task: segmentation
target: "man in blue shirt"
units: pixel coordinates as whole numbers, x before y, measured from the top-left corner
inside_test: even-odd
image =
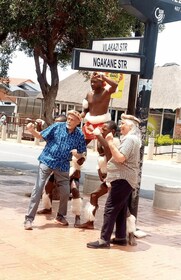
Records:
[[[26,230],[32,230],[32,223],[35,217],[42,194],[43,189],[47,179],[52,172],[53,171],[58,186],[60,191],[60,200],[59,207],[56,218],[55,217],[55,222],[63,226],[69,225],[64,216],[66,216],[67,212],[67,208],[69,197],[70,192],[69,181],[69,176],[70,162],[72,155],[71,151],[76,149],[78,154],[86,153],[86,145],[83,133],[77,126],[78,126],[81,120],[81,117],[78,111],[70,110],[67,115],[67,122],[59,122],[55,123],[44,130],[39,132],[34,129],[34,125],[30,123],[26,126],[30,133],[31,132],[33,136],[39,139],[44,139],[46,142],[45,148],[43,150],[38,159],[39,161],[38,175],[37,178],[36,183],[32,191],[30,202],[27,214],[25,215],[25,219],[24,226]]]

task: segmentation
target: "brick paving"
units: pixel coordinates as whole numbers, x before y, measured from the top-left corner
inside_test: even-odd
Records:
[[[58,201],[53,201],[53,207],[54,211],[52,215],[42,216],[36,216],[34,223],[34,229],[31,231],[25,231],[23,227],[24,216],[28,207],[29,199],[25,194],[31,191],[34,181],[35,174],[28,173],[24,174],[15,170],[9,169],[5,171],[0,168],[0,264],[0,280],[37,280],[41,279],[48,280],[90,280],[94,279],[103,280],[145,280],[149,279],[160,280],[181,280],[181,212],[165,211],[152,208],[152,200],[140,198],[138,216],[137,227],[149,235],[145,237],[137,240],[138,245],[134,247],[128,246],[124,247],[118,246],[111,246],[110,250],[104,249],[95,250],[86,248],[86,243],[90,241],[95,241],[99,237],[102,220],[103,211],[106,195],[100,199],[100,206],[96,217],[95,230],[83,230],[74,228],[74,217],[71,212],[70,201],[67,218],[69,222],[69,227],[61,227],[53,222],[58,205]],[[90,197],[82,194],[84,206]]]

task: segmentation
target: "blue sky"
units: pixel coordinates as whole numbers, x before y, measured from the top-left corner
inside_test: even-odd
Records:
[[[174,62],[181,65],[181,42],[180,38],[181,30],[181,21],[177,22],[165,24],[165,30],[158,34],[157,48],[156,52],[155,63],[157,66],[161,66],[166,63]],[[10,77],[19,78],[28,78],[36,82],[37,81],[33,58],[29,58],[25,56],[22,52],[17,52],[14,58],[13,62],[10,66],[9,73],[8,73]],[[67,77],[71,74],[75,72],[75,70],[73,70],[69,67],[66,71],[59,68],[59,76],[61,80]]]

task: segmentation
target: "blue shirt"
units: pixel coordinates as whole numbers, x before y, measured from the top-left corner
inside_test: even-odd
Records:
[[[39,157],[38,160],[46,165],[50,168],[53,169],[57,169],[57,168],[64,172],[68,172],[70,167],[71,154],[71,150],[73,149],[77,149],[77,152],[80,153],[86,152],[86,145],[83,133],[82,133],[81,129],[76,127],[74,131],[70,133],[67,128],[65,122],[57,122],[47,128],[41,132],[43,139],[47,142],[45,147]]]

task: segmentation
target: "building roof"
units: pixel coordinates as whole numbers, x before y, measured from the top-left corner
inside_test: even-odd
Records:
[[[25,83],[29,83],[36,84],[30,79],[16,78],[11,78],[10,76],[9,81],[9,82],[11,85],[15,85],[18,86]]]
[[[155,67],[154,71],[153,80],[152,90],[151,95],[150,108],[157,108],[170,109],[174,110],[178,108],[181,108],[181,66],[180,66],[176,64],[166,64],[165,66],[159,67]]]
[[[59,82],[59,87],[56,99],[57,101],[66,102],[64,103],[70,102],[76,105],[78,104],[80,105],[87,94],[90,90],[90,80],[87,80],[80,72],[76,72],[76,73],[71,75],[67,78]],[[127,93],[129,90],[130,75],[125,75],[125,86],[123,92],[123,98],[119,99],[113,99],[112,106],[113,107],[127,108],[128,97]],[[37,97],[41,97],[43,96],[39,96]]]
[[[22,97],[37,98],[37,96],[40,92],[40,86],[29,79],[23,79],[9,78],[9,85],[4,84],[0,83],[0,88],[5,90],[3,99],[5,96],[6,95],[10,97]]]
[[[5,93],[4,88],[3,90],[0,86],[0,102],[11,102],[15,103],[16,102],[16,98],[14,97],[9,96]]]
[[[156,66],[154,69],[152,91],[151,93],[150,108],[156,109],[154,108],[172,109],[174,110],[181,107],[181,66],[174,64],[164,64],[166,65],[161,67]],[[90,81],[85,78],[81,73],[77,72],[60,82],[56,100],[67,103],[67,102],[75,104],[82,104],[82,100],[83,100],[90,89]],[[123,92],[123,97],[120,99],[113,99],[112,103],[112,107],[117,108],[126,109],[128,104],[128,97],[130,82],[130,75],[126,74],[125,77],[125,84]]]
[[[181,108],[181,66],[174,63],[172,64],[168,63],[161,67],[157,65],[154,69],[152,90],[151,95],[150,108],[156,109],[154,108],[172,109]],[[86,96],[86,95],[90,90],[90,80],[86,80],[82,73],[75,71],[76,72],[60,82],[56,100],[65,103],[71,103],[77,105],[81,105],[83,100]],[[38,98],[43,98],[40,90],[39,86],[30,80],[20,79],[10,79],[10,88],[11,96],[25,97]],[[120,99],[113,99],[110,103],[110,107],[125,110],[128,105],[128,96],[130,84],[130,79],[131,75],[125,73],[125,84],[123,92],[123,97]],[[29,90],[26,89],[28,86]],[[13,85],[17,87],[11,86]]]

